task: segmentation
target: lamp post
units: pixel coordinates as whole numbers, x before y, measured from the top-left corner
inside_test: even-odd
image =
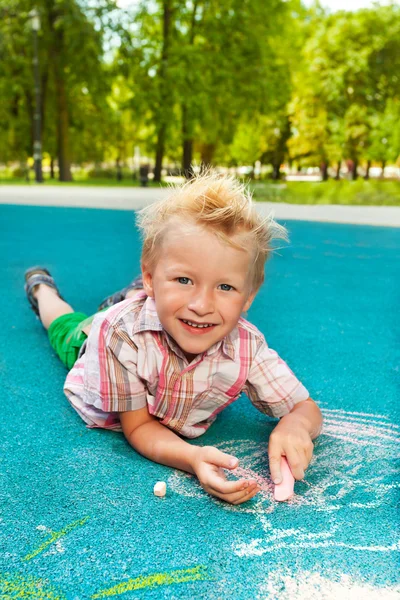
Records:
[[[34,52],[33,62],[34,70],[35,94],[34,127],[34,140],[33,149],[34,161],[35,179],[37,183],[43,182],[42,163],[41,123],[41,96],[40,81],[39,64],[38,41],[38,32],[40,29],[40,20],[39,13],[35,7],[29,14],[30,19],[33,32]]]

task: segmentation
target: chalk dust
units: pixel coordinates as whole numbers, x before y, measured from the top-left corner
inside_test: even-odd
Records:
[[[363,582],[358,582],[349,576],[343,574],[338,581],[337,574],[332,574],[332,578],[323,577],[319,573],[305,571],[292,574],[283,574],[278,572],[268,576],[268,581],[260,586],[257,596],[257,600],[336,600],[340,598],[340,600],[400,600],[400,587],[389,588],[375,587]]]

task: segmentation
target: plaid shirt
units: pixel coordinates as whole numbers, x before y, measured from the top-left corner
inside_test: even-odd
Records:
[[[84,353],[76,362],[66,379],[64,390],[69,400],[88,426],[121,430],[118,412],[136,410],[147,406],[149,412],[172,430],[189,438],[199,437],[215,421],[217,414],[233,402],[244,392],[258,410],[275,418],[288,414],[295,404],[308,398],[308,392],[277,353],[268,347],[263,336],[255,326],[241,318],[233,331],[221,341],[215,344],[189,364],[182,351],[163,328],[158,318],[154,301],[141,292],[134,297],[124,301],[95,316]]]

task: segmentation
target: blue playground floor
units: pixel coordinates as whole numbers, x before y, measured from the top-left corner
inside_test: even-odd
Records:
[[[368,599],[391,600],[399,597],[399,462],[399,383],[400,229],[288,221],[292,242],[267,264],[267,280],[248,316],[265,334],[268,341],[290,365],[320,405],[325,417],[325,430],[316,443],[314,458],[304,481],[296,484],[293,501],[282,504],[273,502],[267,459],[267,441],[275,423],[256,411],[245,396],[222,413],[213,428],[195,443],[215,445],[238,456],[245,471],[258,476],[263,490],[249,503],[234,508],[206,495],[191,476],[150,462],[134,452],[119,433],[87,429],[61,391],[66,372],[47,343],[46,335],[28,305],[23,292],[23,273],[29,265],[44,264],[51,270],[64,296],[77,310],[92,313],[104,296],[125,285],[138,271],[140,244],[132,213],[124,211],[6,206],[0,208],[2,326],[0,330],[0,384],[2,392],[1,447],[0,598],[79,599],[118,597],[135,600],[188,598],[221,599]],[[165,500],[152,496],[156,480],[165,480],[169,488]]]

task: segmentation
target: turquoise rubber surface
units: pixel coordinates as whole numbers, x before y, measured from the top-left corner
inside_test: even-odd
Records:
[[[268,262],[266,281],[247,317],[264,332],[270,346],[280,353],[320,405],[325,417],[325,430],[315,444],[315,455],[304,482],[295,483],[295,497],[288,503],[274,503],[267,459],[268,438],[275,422],[258,413],[244,396],[221,414],[208,433],[194,443],[213,445],[238,456],[243,471],[258,478],[263,490],[249,503],[234,508],[206,495],[191,476],[150,462],[134,452],[120,433],[87,429],[61,391],[66,373],[48,343],[46,335],[23,294],[23,273],[30,265],[43,264],[50,270],[63,296],[77,309],[90,315],[105,296],[126,285],[138,272],[140,244],[133,213],[123,211],[0,206],[0,225],[2,324],[0,331],[0,384],[2,392],[0,503],[0,598],[120,598],[291,599],[304,598],[395,599],[399,593],[398,491],[399,487],[399,331],[400,229],[287,221],[292,242]],[[152,495],[157,480],[167,481],[167,495],[163,500]]]

